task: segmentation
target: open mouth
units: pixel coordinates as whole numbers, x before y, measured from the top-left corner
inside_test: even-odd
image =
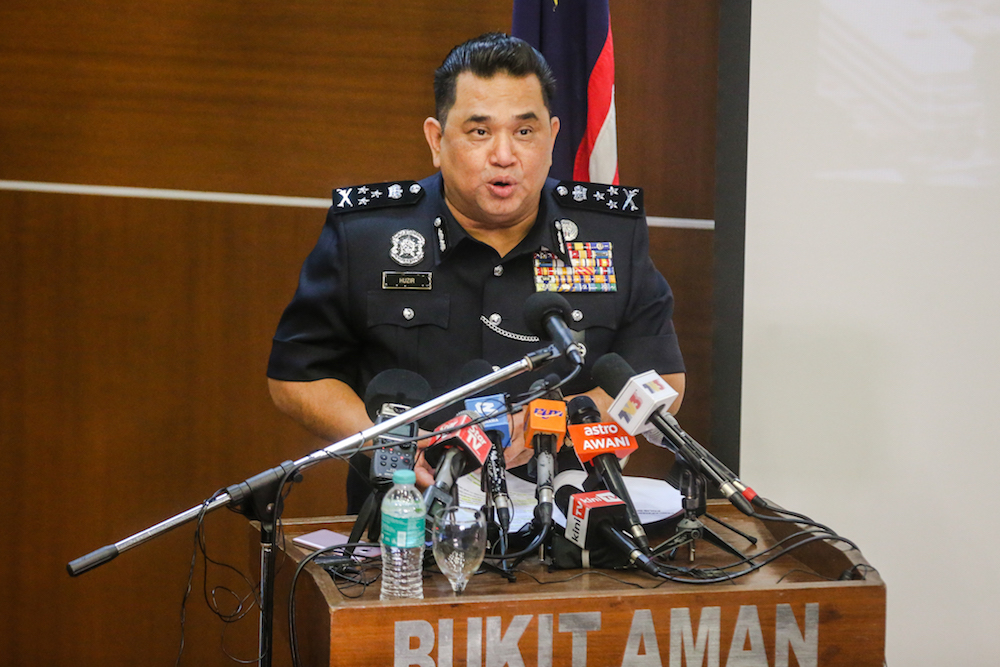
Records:
[[[488,184],[490,191],[496,195],[501,196],[506,196],[512,193],[515,186],[514,181],[510,179],[500,178],[490,181]]]

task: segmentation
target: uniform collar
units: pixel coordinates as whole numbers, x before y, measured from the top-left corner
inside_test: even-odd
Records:
[[[526,236],[508,255],[504,257],[504,261],[526,254],[532,254],[539,251],[550,251],[565,261],[569,261],[561,231],[557,208],[551,200],[551,193],[556,181],[548,178],[540,198],[538,217]],[[468,233],[457,221],[447,205],[443,190],[443,179],[440,172],[422,182],[429,194],[433,192],[437,200],[434,225],[437,238],[435,260],[436,265],[444,261],[464,243],[481,244]]]

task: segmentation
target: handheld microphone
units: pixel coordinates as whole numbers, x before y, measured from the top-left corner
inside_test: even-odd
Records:
[[[368,415],[377,425],[431,398],[431,387],[422,376],[412,371],[401,369],[390,369],[381,372],[374,377],[365,389],[364,402]],[[372,483],[384,486],[391,482],[393,471],[400,469],[413,469],[417,450],[416,442],[410,440],[417,435],[419,428],[415,421],[401,426],[379,436],[375,441],[369,477]]]
[[[425,504],[427,508],[427,515],[436,520],[451,503],[453,486],[458,478],[481,467],[488,457],[492,443],[479,426],[470,422],[479,417],[474,413],[462,411],[454,418],[439,426],[424,453],[427,464],[435,468],[435,480],[425,493]]]
[[[466,399],[466,407],[481,416],[494,415],[480,424],[491,442],[490,452],[484,465],[485,473],[482,478],[483,488],[496,511],[497,521],[504,534],[508,531],[512,517],[512,505],[508,492],[506,476],[506,464],[503,451],[510,444],[510,432],[506,408],[506,396],[502,394],[490,396]]]
[[[597,491],[585,492],[559,478],[555,499],[557,505],[566,517],[565,537],[582,550],[592,550],[609,542],[616,551],[626,556],[631,563],[654,576],[659,574],[659,570],[653,561],[622,531],[617,527],[626,521],[625,503],[611,491]]]
[[[571,306],[563,296],[553,292],[537,292],[528,297],[525,303],[524,318],[529,331],[544,340],[551,340],[576,366],[582,366],[584,362],[585,348],[574,339],[573,332],[567,324],[572,312]]]
[[[647,429],[650,422],[664,436],[669,448],[709,477],[714,480],[720,491],[736,508],[751,516],[754,512],[750,503],[755,493],[739,481],[735,474],[720,462],[708,451],[680,429],[676,420],[667,410],[678,394],[654,370],[637,375],[628,363],[616,353],[609,353],[602,356],[593,367],[592,376],[608,394],[616,397],[609,410],[612,417],[632,436]],[[736,482],[747,491],[742,492],[737,488]]]
[[[536,485],[536,517],[547,524],[551,522],[551,517],[553,498],[553,480],[555,476],[555,453],[562,443],[566,430],[566,421],[565,402],[547,399],[536,399],[529,404],[525,412],[524,431],[524,441],[526,446],[534,450],[537,480]]]
[[[606,488],[623,502],[625,523],[629,532],[641,549],[648,550],[649,542],[624,480],[619,461],[639,448],[634,438],[615,423],[602,423],[600,413],[594,401],[589,396],[581,395],[571,399],[567,407],[569,421],[568,432],[578,458],[588,469],[595,470]]]

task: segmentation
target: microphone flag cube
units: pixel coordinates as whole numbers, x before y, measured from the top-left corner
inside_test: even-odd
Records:
[[[458,441],[455,445],[461,448],[466,464],[463,475],[482,466],[486,460],[492,447],[492,443],[478,424],[471,424],[473,417],[463,412],[435,429],[436,435],[432,438],[424,453],[427,464],[435,468],[443,456],[446,449],[444,444],[452,440]],[[453,433],[446,431],[468,424]]]
[[[545,399],[536,399],[530,403],[525,411],[524,432],[524,440],[527,447],[532,448],[532,438],[537,434],[543,433],[555,436],[555,449],[557,450],[561,445],[566,432],[566,405],[564,401]]]
[[[481,427],[485,431],[495,430],[501,433],[502,439],[502,446],[506,449],[510,444],[510,429],[506,407],[507,403],[505,393],[486,396],[469,398],[465,399],[465,408],[482,416],[493,415],[481,423]]]
[[[569,424],[568,429],[569,436],[573,443],[574,449],[581,463],[587,463],[600,454],[612,453],[619,458],[624,458],[639,448],[636,439],[617,424],[606,422],[601,423]]]
[[[609,408],[609,414],[625,431],[634,436],[648,428],[647,422],[650,416],[661,407],[669,407],[679,394],[655,371],[651,370],[630,378]]]
[[[565,537],[582,549],[592,549],[601,545],[601,536],[598,527],[601,522],[610,521],[614,524],[625,519],[625,503],[610,491],[601,490],[574,494],[570,498],[565,529]]]

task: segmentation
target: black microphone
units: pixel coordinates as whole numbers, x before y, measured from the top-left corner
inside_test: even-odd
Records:
[[[377,374],[367,385],[363,399],[368,417],[374,421],[384,405],[393,403],[409,406],[415,406],[425,402],[432,397],[432,391],[428,382],[418,373],[403,369],[388,369]]]
[[[375,424],[384,422],[430,399],[432,391],[428,382],[418,373],[402,369],[388,369],[377,374],[366,387],[364,399],[366,411]],[[391,482],[393,471],[403,469],[413,469],[417,450],[416,442],[411,440],[418,434],[418,423],[412,422],[397,427],[379,436],[375,442],[369,477],[372,483],[386,485]]]
[[[507,417],[507,399],[505,394],[484,394],[491,389],[486,389],[475,395],[465,399],[465,408],[477,414],[477,418],[490,417],[481,423],[481,427],[492,443],[488,456],[483,466],[482,489],[488,496],[487,510],[495,507],[498,523],[505,534],[509,530],[512,514],[512,505],[508,492],[506,476],[506,464],[503,452],[505,439],[509,445],[510,433]],[[476,359],[466,363],[460,373],[460,385],[474,381],[493,372],[493,365],[483,359]]]
[[[553,499],[553,482],[555,475],[555,455],[562,443],[566,429],[565,402],[560,400],[537,399],[529,403],[525,411],[524,426],[524,441],[526,446],[534,450],[534,458],[536,465],[536,498],[538,502],[535,512],[536,517],[545,525],[550,524]]]
[[[648,550],[649,542],[622,475],[619,460],[637,449],[634,438],[628,435],[616,424],[602,423],[600,412],[593,400],[589,396],[579,395],[568,401],[567,410],[570,425],[569,429],[575,451],[581,462],[590,470],[595,470],[606,488],[623,501],[627,529],[641,549]]]
[[[677,394],[654,370],[638,375],[622,357],[614,353],[607,353],[597,360],[591,372],[592,377],[604,391],[616,398],[608,412],[627,432],[634,435],[647,429],[650,423],[665,436],[671,450],[712,479],[726,498],[743,513],[750,515],[754,513],[751,503],[754,492],[740,482],[732,472],[702,446],[681,430],[677,422],[667,409]],[[742,494],[736,483],[746,490]]]
[[[462,411],[454,418],[439,426],[424,453],[425,459],[430,466],[435,467],[435,480],[425,493],[425,502],[428,518],[437,519],[452,502],[452,489],[457,479],[481,467],[488,457],[492,444],[479,425],[471,423],[479,417],[476,413],[469,411]]]
[[[629,561],[637,567],[655,576],[659,574],[659,567],[618,527],[627,521],[624,502],[611,491],[598,491],[584,492],[569,481],[570,473],[558,476],[556,481],[555,502],[566,518],[565,538],[583,550],[592,550],[605,544],[611,544],[614,549],[627,557]]]
[[[529,331],[544,340],[551,340],[577,367],[582,365],[586,350],[573,338],[573,333],[566,321],[571,318],[571,306],[563,296],[553,292],[535,292],[525,302],[524,318]]]

